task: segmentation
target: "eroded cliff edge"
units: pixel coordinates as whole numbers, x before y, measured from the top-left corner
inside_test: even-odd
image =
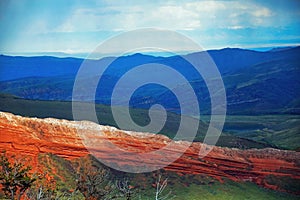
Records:
[[[166,144],[173,143],[175,148],[165,150],[162,154],[167,157],[172,155],[172,149],[174,153],[185,145],[185,141],[173,141],[165,136],[145,133],[139,133],[119,130],[112,127],[98,125],[94,123],[85,121],[78,122],[48,118],[47,119],[29,118],[18,116],[8,113],[0,112],[0,151],[5,150],[11,154],[20,154],[32,157],[32,165],[37,164],[38,160],[37,158],[40,153],[52,153],[67,159],[72,159],[84,156],[90,153],[86,147],[90,148],[101,158],[108,160],[118,166],[125,166],[134,168],[141,158],[137,157],[133,158],[128,156],[128,152],[144,153],[154,151],[166,146]],[[197,143],[193,143],[179,159],[165,167],[165,170],[179,173],[196,174],[204,174],[222,181],[225,178],[235,181],[251,181],[263,186],[273,189],[281,189],[276,185],[271,184],[265,179],[271,175],[277,178],[290,178],[300,182],[300,152],[272,149],[257,149],[243,150],[217,147],[213,147],[211,152],[203,158],[199,158],[199,149],[205,144]],[[147,165],[155,164],[159,162],[155,156],[143,158]],[[124,153],[116,152],[111,148],[111,143],[123,149]],[[79,134],[90,139],[88,144]]]

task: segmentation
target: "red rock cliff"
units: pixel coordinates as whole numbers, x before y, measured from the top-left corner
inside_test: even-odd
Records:
[[[150,152],[160,149],[169,143],[173,143],[175,148],[163,150],[163,152],[166,157],[170,156],[184,145],[185,141],[179,141],[175,142],[164,136],[151,134],[122,131],[111,127],[98,125],[91,122],[78,122],[48,118],[48,119],[27,118],[7,113],[0,112],[0,150],[5,150],[10,154],[19,154],[33,157],[33,163],[37,162],[37,157],[39,153],[52,153],[65,158],[70,159],[81,157],[89,153],[85,146],[88,146],[102,158],[109,160],[119,166],[125,165],[133,168],[141,158],[138,157],[134,158],[128,156],[128,152],[136,152],[141,153]],[[204,158],[199,158],[199,150],[201,146],[206,145],[199,143],[193,143],[185,152],[181,157],[171,164],[165,167],[166,170],[173,171],[180,173],[201,174],[205,174],[221,180],[225,177],[235,181],[252,181],[256,183],[276,190],[276,186],[268,184],[264,179],[271,174],[278,177],[290,177],[300,181],[300,152],[288,151],[272,149],[262,149],[242,150],[217,147],[213,147],[212,151]],[[127,151],[123,153],[113,151],[108,143],[103,141],[103,138],[109,139],[110,142],[123,149]],[[82,137],[79,137],[78,130],[86,137],[93,138],[92,143],[83,145]],[[155,157],[143,158],[149,165],[154,164],[158,161]]]

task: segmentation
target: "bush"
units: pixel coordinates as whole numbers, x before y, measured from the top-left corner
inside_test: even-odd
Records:
[[[13,200],[16,199],[21,199],[21,198],[27,189],[31,187],[32,185],[36,180],[36,179],[30,176],[29,172],[31,169],[30,167],[26,167],[23,163],[16,160],[16,158],[14,162],[10,163],[8,158],[6,154],[6,152],[3,152],[0,158],[0,183],[4,192],[6,196],[7,197]]]

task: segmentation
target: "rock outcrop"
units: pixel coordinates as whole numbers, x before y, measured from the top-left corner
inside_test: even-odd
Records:
[[[167,164],[163,169],[176,172],[180,174],[184,173],[193,174],[205,174],[221,181],[225,178],[235,181],[251,181],[272,189],[280,189],[275,185],[270,184],[266,179],[270,175],[277,177],[289,177],[294,180],[300,181],[300,152],[272,149],[257,149],[243,150],[217,147],[213,147],[199,143],[194,143],[190,144],[184,141],[174,141],[162,135],[124,131],[111,127],[103,126],[90,122],[85,121],[79,122],[46,118],[48,119],[29,118],[18,116],[8,113],[0,112],[0,151],[5,150],[9,154],[19,154],[32,157],[33,166],[38,160],[37,158],[40,153],[52,153],[67,159],[72,159],[84,156],[91,152],[102,160],[118,168],[126,167],[132,169],[138,168],[142,165],[149,168]],[[173,155],[183,150],[187,144],[189,146],[181,156],[173,162],[169,164],[166,162],[173,159]],[[198,156],[200,148],[212,148],[209,154],[202,158]],[[171,144],[171,148],[167,148],[169,144]]]

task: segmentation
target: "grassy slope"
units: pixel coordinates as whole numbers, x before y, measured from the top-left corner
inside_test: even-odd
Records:
[[[43,118],[52,117],[62,119],[66,119],[73,120],[72,111],[72,106],[71,102],[55,101],[50,101],[28,100],[23,99],[9,95],[0,94],[0,111],[10,112],[16,114],[24,116],[36,117]],[[246,139],[228,134],[223,133],[219,139],[217,146],[223,146],[241,148],[259,148],[270,147],[270,145],[265,142],[258,142],[248,139]],[[110,107],[108,106],[97,104],[96,109],[97,114],[99,123],[103,125],[108,125],[118,127],[113,119]],[[161,131],[161,133],[170,137],[173,138],[176,133],[178,129],[178,125],[180,121],[180,116],[173,113],[168,113],[168,118],[166,123],[164,127]],[[149,123],[148,112],[147,110],[139,109],[132,109],[131,112],[132,117],[138,124],[145,125]],[[198,131],[195,141],[203,141],[203,139],[207,129],[207,124],[200,121],[200,125]]]
[[[176,200],[184,199],[195,200],[205,199],[214,200],[220,200],[218,199],[227,200],[242,199],[253,200],[266,199],[270,200],[293,199],[297,199],[297,197],[292,195],[285,194],[268,190],[266,189],[260,188],[256,185],[252,183],[241,183],[227,182],[224,184],[220,183],[216,183],[213,185],[205,185],[199,186],[194,184],[187,188],[179,188],[183,191],[178,193],[182,195],[176,195]]]
[[[226,116],[226,120],[224,130],[236,136],[250,139],[255,141],[266,142],[274,145],[279,148],[292,150],[300,148],[300,115],[262,115],[254,116],[236,115]],[[210,117],[205,116],[200,119],[208,123]]]
[[[221,199],[228,200],[242,199],[257,200],[262,200],[266,199],[271,200],[296,199],[300,197],[295,195],[287,193],[282,192],[274,191],[260,187],[254,183],[248,182],[235,182],[227,180],[223,183],[202,175],[183,175],[179,176],[174,173],[159,172],[162,176],[163,179],[168,178],[168,184],[164,192],[164,194],[172,193],[169,197],[174,197],[174,200],[199,200],[203,199],[208,200],[217,200]],[[153,199],[155,192],[155,188],[150,185],[156,183],[157,172],[154,172],[150,174],[144,174],[134,175],[133,181],[131,183],[134,185],[140,185],[141,181],[148,186],[136,191],[139,196],[144,197],[141,199],[149,200]]]
[[[253,183],[247,182],[235,182],[227,180],[223,183],[220,182],[204,175],[178,175],[177,173],[169,172],[162,170],[150,173],[138,174],[128,174],[121,172],[111,170],[110,175],[110,180],[122,180],[125,176],[129,181],[131,186],[134,186],[133,193],[133,199],[149,200],[154,199],[155,193],[156,191],[154,187],[157,180],[158,174],[162,175],[162,180],[168,177],[168,184],[163,194],[171,193],[169,197],[174,197],[173,200],[199,200],[203,199],[210,200],[216,200],[220,199],[229,200],[237,199],[260,200],[266,199],[271,200],[298,199],[299,196],[287,193],[274,191],[260,187]],[[76,170],[74,167],[79,160],[75,160],[71,162],[50,154],[41,154],[39,159],[46,170],[51,176],[54,176],[58,184],[58,191],[67,191],[76,187]],[[97,166],[107,168],[100,163],[96,163]],[[90,159],[89,156],[82,159]],[[119,200],[123,200],[125,197],[117,199]],[[48,169],[52,167],[52,171]],[[75,199],[79,199],[78,195]]]

